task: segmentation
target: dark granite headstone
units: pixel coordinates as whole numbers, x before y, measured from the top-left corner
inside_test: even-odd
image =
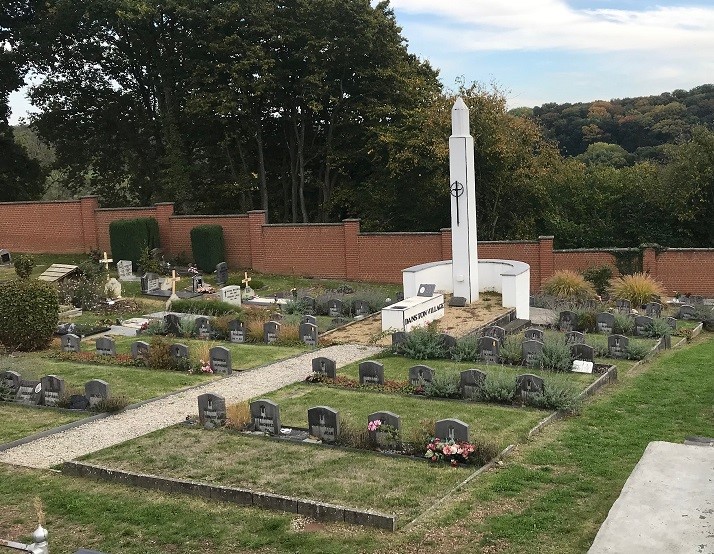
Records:
[[[46,406],[55,407],[59,404],[59,402],[65,391],[65,381],[55,375],[49,375],[42,377],[41,382],[42,395],[41,404]]]
[[[228,348],[221,346],[215,346],[209,350],[209,354],[210,366],[215,374],[229,375],[232,373],[231,352]]]
[[[462,398],[473,398],[477,391],[482,388],[486,378],[486,374],[482,371],[477,369],[469,369],[460,372],[460,387]]]
[[[198,396],[198,402],[199,422],[205,427],[210,428],[219,427],[225,425],[226,417],[226,405],[225,398],[219,395],[208,393]]]
[[[460,420],[456,419],[444,419],[436,422],[435,425],[435,437],[444,440],[452,440],[456,442],[469,442],[469,425]]]
[[[19,373],[11,370],[7,370],[0,372],[0,381],[4,386],[8,393],[14,397],[16,393],[22,379]]]
[[[340,421],[339,412],[327,406],[318,406],[308,409],[308,420],[309,434],[327,443],[335,442],[338,438],[340,433]]]
[[[607,337],[608,344],[608,348],[609,356],[615,358],[622,358],[626,357],[626,352],[629,345],[629,339],[625,335],[614,334]]]
[[[398,349],[400,345],[406,342],[407,338],[407,334],[401,330],[396,332],[392,333],[391,337],[392,343],[392,349]]]
[[[302,342],[307,345],[313,347],[317,346],[318,340],[318,331],[317,326],[309,323],[301,323],[299,326],[299,334]]]
[[[61,342],[61,348],[63,352],[75,352],[77,353],[81,351],[81,340],[79,336],[75,334],[69,333],[62,336],[60,340]]]
[[[543,342],[536,340],[527,340],[522,342],[522,355],[523,363],[529,367],[534,367],[538,366],[540,362],[540,358],[543,348]]]
[[[422,365],[417,365],[409,368],[408,378],[411,385],[417,386],[432,382],[434,374],[434,370],[428,366]]]
[[[228,323],[229,339],[231,343],[245,343],[245,326],[243,322],[237,319],[233,319]]]
[[[696,318],[696,308],[691,305],[687,304],[680,306],[677,318],[684,320],[692,320]]]
[[[524,331],[525,340],[533,340],[543,342],[544,334],[543,330],[536,328],[529,328]]]
[[[368,423],[379,421],[381,425],[374,431],[368,431],[370,435],[376,444],[381,447],[386,447],[393,446],[394,439],[392,434],[383,429],[387,426],[398,435],[401,430],[401,420],[400,416],[388,411],[380,411],[368,415]]]
[[[442,340],[444,347],[447,351],[452,349],[456,346],[457,342],[456,338],[446,333],[439,333]]]
[[[566,310],[559,313],[558,327],[562,331],[572,331],[576,325],[577,321],[577,314],[572,311]]]
[[[634,334],[637,336],[646,336],[648,327],[650,327],[653,323],[653,318],[648,316],[637,315],[634,320]]]
[[[596,321],[599,332],[606,334],[611,334],[613,331],[615,320],[615,315],[607,312],[603,312],[596,315]]]
[[[585,337],[583,333],[576,331],[570,331],[565,334],[565,340],[567,345],[580,344],[585,344]]]
[[[672,330],[676,330],[677,326],[677,322],[676,318],[672,317],[667,317],[666,320],[667,324],[669,325]]]
[[[312,360],[312,372],[323,375],[329,378],[336,378],[336,361],[332,359],[325,357],[317,357]]]
[[[280,413],[278,404],[268,399],[259,399],[250,403],[250,409],[251,419],[254,429],[260,431],[273,435],[280,435],[281,424],[280,419]]]
[[[354,311],[354,315],[359,316],[365,316],[370,314],[370,307],[369,303],[363,300],[355,300],[353,306]]]
[[[36,380],[21,380],[18,387],[15,397],[15,402],[27,405],[37,405],[41,403],[42,393],[41,382]]]
[[[496,364],[500,363],[500,356],[499,352],[500,344],[499,340],[493,337],[482,336],[478,340],[477,347],[480,358],[486,363],[492,364]]]
[[[581,343],[571,345],[571,357],[576,360],[580,360],[585,361],[594,362],[594,350],[591,346]]]
[[[317,319],[315,316],[311,315],[303,315],[301,319],[301,323],[308,323],[313,325],[317,325]]]
[[[134,341],[131,345],[131,355],[134,360],[139,359],[147,360],[149,355],[150,347],[149,343],[142,341]]]
[[[645,305],[645,312],[647,316],[653,317],[657,317],[657,318],[661,317],[663,306],[660,302],[650,302]]]
[[[341,315],[343,310],[343,302],[338,299],[331,299],[328,303],[328,315],[332,317],[337,317]]]
[[[181,318],[176,314],[170,313],[164,316],[164,326],[167,333],[177,336],[181,335],[181,327],[180,329],[181,322]]]
[[[147,294],[160,289],[159,274],[149,272],[145,274],[141,277],[141,289],[142,293]]]
[[[107,399],[110,394],[110,389],[109,385],[105,380],[95,379],[85,383],[85,397],[87,398],[89,407],[93,407],[100,402]]]
[[[204,286],[203,281],[203,276],[201,275],[193,275],[192,278],[192,292],[196,293],[197,291]]]
[[[524,374],[516,377],[516,383],[515,387],[516,395],[525,400],[528,396],[533,394],[542,393],[544,389],[544,383],[541,377],[531,374]]]
[[[277,322],[273,321],[269,321],[264,323],[264,343],[268,344],[272,343],[278,340],[281,326],[281,324]]]
[[[504,328],[499,326],[493,325],[488,327],[483,330],[483,337],[489,337],[496,338],[501,344],[505,339],[506,333]]]
[[[316,299],[310,296],[303,296],[300,300],[303,305],[307,308],[309,314],[314,314],[316,311],[316,306],[317,304]]]
[[[228,267],[226,262],[221,262],[216,265],[215,273],[216,277],[216,283],[220,286],[226,285],[228,278]]]
[[[209,339],[211,335],[211,323],[209,318],[204,316],[199,317],[195,318],[195,322],[196,336],[200,339]]]
[[[361,384],[376,384],[380,385],[384,384],[384,367],[381,363],[369,360],[359,363],[359,380]]]
[[[175,343],[170,346],[170,352],[171,356],[175,359],[188,359],[189,355],[189,351],[187,346],[183,344],[179,343]]]
[[[12,261],[12,257],[10,252],[6,249],[0,249],[0,263],[4,264],[11,263]]]
[[[399,291],[396,295],[395,300],[397,301],[395,302],[400,302],[404,300],[404,293],[401,291]]]
[[[616,301],[616,309],[621,313],[625,314],[629,314],[631,311],[631,303],[629,300],[621,299]]]
[[[95,340],[96,354],[101,355],[116,356],[116,347],[114,339],[109,337],[101,337]]]

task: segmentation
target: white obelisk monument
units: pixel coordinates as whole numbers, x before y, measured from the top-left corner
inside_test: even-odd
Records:
[[[452,107],[452,134],[449,141],[451,210],[453,296],[464,297],[468,304],[479,299],[476,212],[474,166],[474,144],[469,128],[469,110],[460,96]]]

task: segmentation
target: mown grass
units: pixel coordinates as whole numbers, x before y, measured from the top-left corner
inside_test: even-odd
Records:
[[[0,444],[10,442],[39,432],[57,427],[86,417],[91,414],[84,412],[73,413],[61,411],[50,408],[35,408],[12,403],[0,402]]]

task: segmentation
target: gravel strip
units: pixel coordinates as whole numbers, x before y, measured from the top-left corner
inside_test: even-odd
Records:
[[[303,380],[311,373],[311,359],[322,356],[336,360],[338,367],[380,353],[381,348],[353,345],[339,345],[325,348],[250,371],[233,373],[230,377],[171,395],[118,414],[21,445],[0,453],[0,462],[34,468],[48,468],[61,463],[184,421],[187,415],[197,413],[197,398],[200,394],[213,393],[223,395],[228,403],[233,403],[273,391],[295,382]]]

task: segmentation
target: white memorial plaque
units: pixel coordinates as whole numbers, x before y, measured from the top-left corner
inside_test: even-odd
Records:
[[[442,294],[437,294],[430,298],[418,296],[407,298],[399,302],[386,307],[382,311],[382,331],[403,331],[407,332],[414,328],[426,326],[427,324],[444,316],[444,298]]]

